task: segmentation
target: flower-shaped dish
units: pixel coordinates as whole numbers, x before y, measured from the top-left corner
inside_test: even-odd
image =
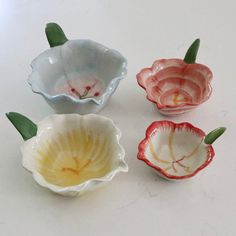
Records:
[[[102,116],[91,114],[83,116],[76,114],[69,114],[67,115],[53,115],[46,118],[37,125],[37,135],[27,140],[23,145],[21,149],[23,156],[23,166],[32,173],[34,178],[38,184],[51,190],[56,193],[63,195],[70,196],[80,195],[86,191],[94,188],[111,180],[120,171],[126,172],[128,168],[124,160],[125,151],[119,143],[121,133],[111,120]]]
[[[206,101],[210,96],[212,90],[210,84],[212,77],[212,73],[210,69],[204,65],[195,63],[193,64],[186,64],[183,60],[179,59],[161,59],[154,62],[151,68],[146,68],[142,70],[137,75],[137,80],[139,85],[146,90],[147,95],[147,99],[156,104],[157,107],[161,114],[172,116],[170,115],[178,115],[186,112],[191,110],[200,104]]]
[[[145,139],[140,142],[139,146],[138,159],[144,161],[148,165],[156,170],[159,175],[167,179],[178,180],[190,178],[206,167],[212,160],[214,156],[214,150],[211,145],[204,143],[205,133],[200,129],[195,127],[189,123],[186,122],[177,124],[170,121],[155,121],[147,128]]]
[[[32,72],[29,77],[28,82],[35,93],[41,94],[52,108],[58,113],[78,113],[80,114],[95,113],[99,112],[104,106],[109,98],[114,92],[119,84],[120,80],[124,78],[127,72],[127,60],[118,52],[93,41],[91,40],[81,39],[79,40],[70,40],[59,46],[54,47],[40,54],[31,64]]]

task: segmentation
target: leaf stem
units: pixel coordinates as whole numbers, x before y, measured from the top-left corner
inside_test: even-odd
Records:
[[[199,38],[195,40],[191,45],[185,55],[184,60],[187,64],[191,64],[195,63],[196,59],[200,44],[200,40]]]
[[[18,113],[14,112],[8,112],[10,113],[6,113],[6,115],[7,117],[14,126],[18,131],[20,133],[24,140],[27,140],[33,137],[37,134],[37,125],[31,121],[31,120],[24,116]]]
[[[204,140],[205,144],[211,144],[225,132],[226,128],[224,127],[220,127],[210,132],[206,135]]]
[[[50,47],[54,47],[57,46],[62,45],[68,40],[64,33],[62,29],[58,24],[54,23],[48,23],[46,26],[45,31],[47,39],[49,43]]]

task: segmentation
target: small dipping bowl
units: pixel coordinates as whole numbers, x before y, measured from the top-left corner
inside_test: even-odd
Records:
[[[138,149],[138,159],[143,161],[155,170],[157,174],[166,179],[173,180],[177,180],[186,179],[195,176],[200,171],[204,169],[212,160],[214,156],[214,150],[212,146],[204,143],[205,133],[200,129],[186,122],[178,124],[170,121],[155,121],[147,128],[145,139],[140,142]]]
[[[151,68],[145,68],[140,71],[137,75],[137,81],[140,86],[146,91],[147,95],[147,99],[154,103],[161,114],[169,116],[173,116],[182,114],[191,110],[195,108],[199,105],[208,100],[211,94],[212,90],[210,83],[213,76],[211,70],[206,66],[198,63],[188,64],[180,59],[161,59],[154,62]]]
[[[71,114],[67,115],[53,115],[46,118],[37,125],[38,127],[37,135],[25,142],[21,149],[23,156],[23,166],[33,174],[33,177],[38,184],[49,189],[54,192],[61,195],[70,196],[80,195],[85,192],[93,189],[112,180],[113,177],[119,172],[124,172],[128,171],[128,167],[124,160],[125,153],[123,148],[119,143],[121,133],[111,120],[102,116],[91,114],[83,116],[76,114]]]
[[[57,46],[45,51],[41,54],[31,63],[32,71],[28,80],[33,92],[41,94],[56,113],[77,113],[81,114],[96,113],[100,111],[105,105],[110,96],[114,93],[121,79],[123,79],[127,73],[127,60],[118,52],[104,46],[91,40],[70,40],[61,46]]]

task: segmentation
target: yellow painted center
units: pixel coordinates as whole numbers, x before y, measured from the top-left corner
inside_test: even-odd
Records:
[[[175,105],[179,105],[186,102],[186,100],[181,94],[177,93],[175,93],[172,98],[173,104]]]
[[[108,138],[101,134],[91,134],[82,129],[79,129],[66,134],[59,134],[51,139],[51,142],[46,142],[37,150],[38,154],[37,158],[38,162],[38,170],[45,179],[52,184],[65,187],[68,186],[77,185],[89,179],[96,178],[100,178],[110,172],[112,164],[112,152],[110,142]]]

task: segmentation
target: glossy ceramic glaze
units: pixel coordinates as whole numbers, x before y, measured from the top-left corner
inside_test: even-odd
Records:
[[[151,68],[145,68],[137,74],[137,80],[140,86],[146,90],[147,95],[147,99],[154,103],[162,114],[170,116],[173,115],[178,115],[186,112],[191,110],[207,100],[210,96],[212,90],[210,84],[212,77],[212,73],[209,68],[201,64],[194,63],[192,64],[186,64],[183,60],[179,59],[162,59],[154,62]]]
[[[151,124],[146,131],[146,137],[139,145],[138,159],[143,160],[146,164],[155,169],[158,174],[163,178],[177,180],[189,178],[193,176],[208,165],[212,160],[214,156],[214,151],[212,146],[204,143],[205,133],[201,130],[186,122],[177,124],[170,121],[158,121]]]
[[[109,98],[114,92],[119,84],[120,80],[124,78],[127,72],[127,63],[125,58],[118,52],[93,41],[89,40],[70,40],[61,46],[54,47],[40,54],[31,64],[32,72],[29,77],[28,81],[32,88],[33,92],[41,94],[52,108],[58,113],[76,113],[83,114],[99,112],[104,106]]]
[[[45,119],[38,124],[37,136],[34,137],[25,142],[22,147],[23,161],[23,166],[32,173],[34,178],[40,185],[49,189],[59,194],[69,196],[73,196],[84,193],[85,191],[93,189],[98,186],[110,181],[120,171],[127,172],[128,168],[124,160],[125,151],[119,143],[121,133],[110,119],[93,114],[82,116],[75,114],[67,115],[53,115]]]

